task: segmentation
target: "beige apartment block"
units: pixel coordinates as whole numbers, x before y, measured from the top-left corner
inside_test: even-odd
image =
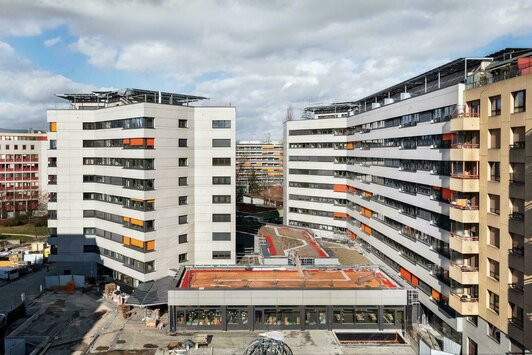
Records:
[[[478,262],[478,284],[467,285],[468,291],[476,292],[471,297],[478,297],[478,306],[470,315],[476,315],[487,323],[488,329],[505,333],[512,341],[523,345],[528,349],[532,349],[532,292],[531,263],[525,261],[532,253],[532,95],[530,91],[532,80],[530,67],[518,60],[492,64],[479,73],[480,80],[471,82],[475,87],[464,91],[465,112],[462,126],[457,130],[462,131],[466,128],[480,137],[478,166],[479,170],[478,189],[479,205],[478,218],[479,232],[478,247],[463,254]],[[458,249],[451,244],[454,251]],[[453,307],[463,314],[459,308]]]

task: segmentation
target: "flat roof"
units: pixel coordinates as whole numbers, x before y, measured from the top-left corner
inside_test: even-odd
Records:
[[[327,258],[334,257],[333,253],[317,242],[313,235],[308,230],[301,228],[295,228],[287,226],[281,226],[267,225],[260,228],[258,234],[263,237],[264,243],[261,249],[263,256],[268,257],[282,256],[287,257],[291,251],[296,251],[299,257],[308,258]]]
[[[398,284],[393,281],[378,268],[374,267],[348,268],[307,268],[300,270],[293,268],[266,268],[262,267],[248,268],[196,268],[185,269],[177,285],[177,289],[310,289],[392,289],[399,288]]]

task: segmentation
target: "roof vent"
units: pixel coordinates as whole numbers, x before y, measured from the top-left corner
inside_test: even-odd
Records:
[[[384,101],[384,105],[388,105],[394,103],[394,99],[390,98],[385,98]]]
[[[409,99],[411,96],[411,94],[407,92],[403,92],[405,93],[400,93],[400,100],[402,100]]]
[[[381,107],[381,104],[376,102],[374,103],[372,103],[371,106],[372,109],[376,109]]]

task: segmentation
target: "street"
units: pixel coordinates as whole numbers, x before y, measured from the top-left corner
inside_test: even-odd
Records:
[[[21,293],[25,293],[27,299],[29,297],[33,298],[39,294],[40,294],[40,290],[45,288],[45,279],[46,271],[44,268],[36,272],[33,272],[16,280],[10,282],[0,287],[0,310],[4,311],[8,311],[19,305],[21,301]]]

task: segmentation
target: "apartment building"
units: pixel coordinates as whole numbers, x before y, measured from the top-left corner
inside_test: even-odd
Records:
[[[12,218],[19,214],[31,214],[39,208],[39,201],[44,202],[46,197],[47,174],[46,176],[47,158],[46,133],[29,130],[6,130],[0,133],[0,218]]]
[[[88,275],[106,274],[133,286],[139,283],[167,276],[169,270],[185,264],[234,264],[235,260],[235,128],[235,107],[190,106],[203,98],[189,95],[134,89],[116,91],[58,95],[72,104],[69,109],[48,110],[49,134],[49,225],[53,250],[52,260],[67,273],[82,272]]]
[[[251,172],[254,171],[258,185],[265,188],[271,186],[282,185],[283,181],[283,146],[282,142],[270,141],[272,142],[246,141],[239,141],[236,146],[236,152],[237,184],[237,188],[241,188],[244,193],[249,193],[249,188],[248,183]]]
[[[525,346],[524,341],[510,335],[500,325],[512,317],[502,314],[487,324],[482,317],[472,317],[465,309],[476,301],[478,308],[489,308],[488,295],[494,300],[484,284],[485,295],[474,296],[480,273],[502,269],[507,264],[487,264],[486,257],[471,257],[467,238],[475,239],[480,253],[482,241],[487,249],[485,218],[495,224],[488,212],[488,194],[482,194],[483,185],[507,205],[504,211],[507,215],[516,212],[509,223],[521,225],[521,237],[513,250],[507,233],[499,233],[500,247],[499,257],[521,251],[526,228],[526,221],[524,206],[531,200],[523,195],[517,200],[501,193],[487,180],[488,162],[496,162],[494,154],[500,157],[521,154],[521,163],[526,157],[522,143],[497,153],[485,151],[491,158],[482,158],[482,144],[488,143],[488,136],[477,123],[478,131],[465,119],[472,116],[469,102],[477,100],[474,95],[487,95],[483,89],[465,90],[468,77],[477,75],[496,63],[502,63],[512,58],[530,56],[529,50],[508,49],[484,58],[466,58],[458,59],[357,101],[307,108],[302,119],[285,122],[285,224],[315,229],[315,233],[326,238],[355,240],[379,262],[388,265],[419,290],[419,299],[423,313],[421,320],[430,324],[450,339],[461,343],[465,354],[520,352]],[[500,277],[508,277],[504,291],[516,293],[508,284],[521,285],[519,280],[527,278],[526,269],[523,274],[507,272]],[[521,115],[520,128],[515,122],[511,137],[517,142],[523,142],[526,113],[517,113]],[[508,111],[513,93],[525,90],[508,83],[509,91],[506,99]],[[504,160],[494,167],[503,175]],[[513,176],[515,182],[526,177],[519,172]],[[504,143],[509,147],[510,131],[506,131]],[[527,82],[530,75],[512,79]],[[500,182],[510,183],[509,175]],[[526,189],[524,182],[516,188]],[[498,294],[500,302],[507,300]]]
[[[452,286],[455,297],[451,297],[451,306],[468,319],[464,324],[464,333],[467,337],[464,346],[472,353],[486,351],[484,335],[488,330],[489,342],[504,343],[507,337],[517,345],[516,350],[532,349],[532,339],[525,334],[532,334],[532,323],[529,316],[532,311],[531,263],[524,260],[531,255],[532,221],[531,209],[532,195],[532,172],[530,168],[532,153],[532,94],[532,51],[523,55],[489,63],[470,75],[464,95],[465,111],[459,118],[451,121],[451,130],[454,134],[473,138],[464,141],[464,153],[458,164],[463,164],[465,170],[458,181],[457,192],[478,201],[477,207],[451,209],[451,218],[463,223],[464,228],[451,237],[451,247],[455,263],[451,270]]]

